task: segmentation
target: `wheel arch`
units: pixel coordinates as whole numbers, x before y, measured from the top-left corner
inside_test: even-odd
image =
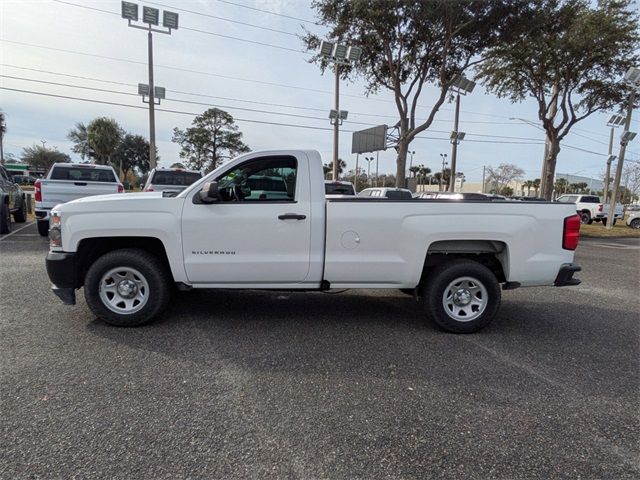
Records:
[[[504,241],[496,240],[444,240],[434,242],[429,245],[424,262],[421,276],[419,286],[423,285],[429,276],[429,272],[435,268],[445,263],[458,259],[466,259],[475,261],[487,267],[496,277],[499,283],[503,283],[507,281],[509,268],[509,261],[508,246]]]
[[[170,265],[166,249],[163,243],[160,239],[153,237],[136,237],[132,236],[124,237],[106,237],[86,238],[81,240],[78,245],[76,253],[76,264],[78,284],[77,287],[82,286],[88,270],[94,261],[106,253],[117,250],[128,248],[134,248],[146,251],[154,255],[159,258],[169,275],[173,278],[173,274]]]

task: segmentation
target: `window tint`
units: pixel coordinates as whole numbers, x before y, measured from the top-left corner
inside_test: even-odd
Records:
[[[403,200],[412,199],[411,193],[407,191],[389,190],[386,194],[386,198],[394,200]]]
[[[600,201],[599,197],[595,196],[583,196],[582,198],[582,202],[589,203],[600,203]]]
[[[232,170],[227,172],[217,179],[220,196],[223,201],[294,201],[297,171],[297,161],[292,157],[267,157],[253,160],[244,163]]]
[[[354,189],[352,185],[347,184],[333,183],[325,183],[325,194],[342,195],[355,195]]]
[[[196,172],[172,171],[156,171],[151,183],[157,185],[165,185],[188,186],[201,178],[201,174]]]
[[[99,169],[88,167],[58,166],[53,168],[51,175],[51,180],[67,180],[79,182],[91,181],[100,182],[107,182],[116,183],[117,181],[113,171],[108,169]]]

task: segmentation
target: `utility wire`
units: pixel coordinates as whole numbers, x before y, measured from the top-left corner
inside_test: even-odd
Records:
[[[317,22],[306,19],[296,17],[288,15],[257,8],[242,4],[240,4],[227,0],[217,0],[218,2],[227,4],[268,14],[285,18],[302,22],[309,24],[315,25],[319,25]]]

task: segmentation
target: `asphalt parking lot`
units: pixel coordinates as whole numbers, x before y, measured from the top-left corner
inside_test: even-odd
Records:
[[[502,309],[496,322],[478,334],[463,336],[443,333],[424,320],[411,298],[392,290],[374,292],[350,291],[338,294],[254,292],[189,292],[177,295],[161,321],[139,329],[116,329],[93,319],[80,293],[76,307],[63,306],[50,292],[44,266],[47,245],[32,225],[0,239],[0,478],[267,478],[502,478],[640,478],[640,276],[640,242],[636,240],[583,240],[577,254],[583,284],[573,288],[522,289],[504,292]]]

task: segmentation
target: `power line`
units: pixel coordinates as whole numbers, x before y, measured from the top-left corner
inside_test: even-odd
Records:
[[[223,34],[188,27],[183,26],[179,27],[184,30],[211,35],[247,43],[264,46],[298,53],[302,53],[301,50],[263,42],[255,41]],[[76,4],[74,3],[61,0],[52,0],[54,2],[67,5],[113,15],[120,16],[117,12],[102,9],[85,5]],[[289,33],[287,32],[279,32],[282,33]]]
[[[319,25],[317,22],[306,19],[296,17],[288,15],[261,9],[242,4],[240,4],[227,0],[216,0],[222,3],[224,3],[243,8],[248,9],[255,11],[281,17],[306,23],[314,25]]]
[[[64,99],[114,106],[146,110],[147,106],[133,105],[116,102],[63,95],[20,89],[11,88],[0,85],[0,90],[4,90],[41,96]],[[293,124],[242,118],[234,118],[238,121],[268,125],[289,127],[325,131],[333,131],[333,128],[322,127],[307,125]],[[473,143],[515,144],[525,145],[540,144],[540,142],[514,142],[487,140],[470,140],[465,141]],[[198,113],[169,109],[159,108],[155,111],[193,116],[199,115]],[[417,136],[416,138],[423,139],[445,141],[449,141],[449,139],[444,137],[435,137]],[[342,131],[348,133],[353,133],[353,130],[343,129]]]

